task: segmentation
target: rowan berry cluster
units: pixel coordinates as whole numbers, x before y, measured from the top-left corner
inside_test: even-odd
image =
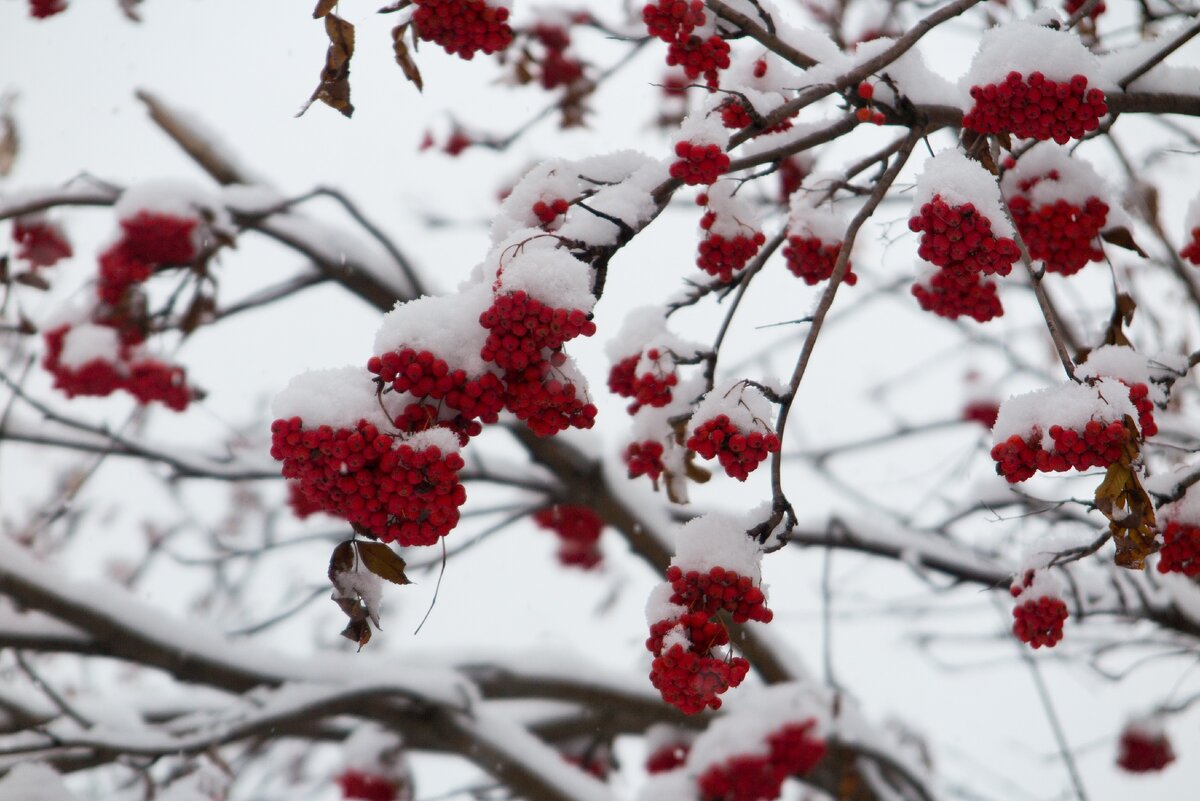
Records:
[[[722,467],[729,476],[744,481],[753,470],[771,454],[779,451],[780,445],[778,437],[773,432],[752,431],[746,432],[737,427],[727,415],[721,414],[696,426],[685,446],[706,459],[717,458]]]
[[[757,117],[751,113],[743,102],[735,97],[730,97],[719,106],[722,123],[726,128],[738,130],[747,128],[755,124]],[[764,129],[754,134],[755,137],[789,130],[794,126],[790,117],[772,126]],[[792,116],[798,115],[798,110]]]
[[[1134,773],[1142,773],[1160,771],[1176,760],[1170,741],[1164,733],[1146,731],[1136,726],[1128,726],[1121,734],[1118,749],[1117,765],[1126,771]]]
[[[562,198],[554,198],[548,203],[543,200],[539,200],[533,204],[532,211],[543,226],[548,225],[561,215],[565,214],[569,209],[569,204],[567,200]]]
[[[17,246],[15,257],[28,263],[35,269],[55,265],[59,260],[72,257],[73,251],[62,230],[59,226],[38,218],[19,218],[13,222],[12,237]]]
[[[788,237],[783,253],[787,267],[796,276],[811,286],[828,279],[832,276],[843,242],[829,243],[822,241],[819,237],[795,235]],[[852,286],[857,283],[857,275],[853,273],[849,260],[843,282]]]
[[[630,414],[635,414],[643,405],[661,409],[672,401],[672,390],[678,383],[678,375],[670,354],[652,346],[645,353],[644,358],[650,361],[649,368],[638,374],[638,368],[643,359],[643,354],[639,353],[621,360],[611,367],[607,386],[615,395],[634,399],[627,409]]]
[[[918,253],[921,258],[958,276],[969,274],[1008,275],[1019,254],[1015,242],[1009,237],[996,237],[992,231],[992,222],[971,203],[951,205],[936,194],[930,202],[923,204],[918,215],[911,218],[908,223],[910,230],[922,233]]]
[[[586,507],[575,505],[559,504],[539,510],[533,514],[534,521],[541,527],[555,533],[559,539],[558,559],[561,565],[590,569],[598,565],[603,557],[598,546],[604,522],[594,511]]]
[[[62,391],[70,398],[81,396],[104,397],[120,389],[129,392],[142,406],[157,401],[176,411],[183,411],[194,397],[193,392],[187,385],[183,368],[146,357],[131,343],[120,341],[120,334],[114,330],[115,350],[106,357],[97,355],[78,364],[64,363],[63,356],[73,326],[62,325],[44,332],[46,348],[42,363],[44,368],[53,375],[54,387]],[[99,328],[112,328],[100,324]],[[89,332],[80,332],[86,337]]]
[[[536,23],[530,32],[531,36],[543,46],[544,52],[539,61],[540,68],[538,78],[540,85],[546,90],[552,90],[561,86],[569,86],[583,77],[584,63],[566,53],[571,43],[570,33],[565,26],[544,22]]]
[[[297,518],[302,520],[322,511],[320,505],[312,501],[305,492],[302,484],[296,480],[286,480],[288,495],[287,502],[293,513]]]
[[[713,144],[694,143],[686,140],[676,143],[674,150],[679,160],[672,163],[669,169],[670,175],[688,185],[711,185],[723,174],[729,170],[730,158],[719,145]]]
[[[273,421],[271,456],[283,464],[283,477],[298,480],[309,501],[359,527],[384,542],[396,541],[403,546],[434,544],[456,526],[466,493],[457,476],[464,463],[456,450],[416,440],[401,440],[382,432],[373,424],[361,419],[353,429],[324,425],[307,429],[300,417]]]
[[[1053,141],[1063,144],[1099,127],[1099,118],[1108,113],[1103,91],[1089,87],[1088,78],[1076,74],[1067,81],[1056,82],[1035,71],[1026,76],[1016,71],[1008,72],[1004,83],[971,86],[970,93],[975,105],[963,118],[964,127],[983,134],[1011,134],[1018,137]]]
[[[624,455],[624,460],[627,466],[629,478],[636,478],[642,475],[648,475],[655,484],[664,471],[663,455],[665,447],[659,442],[651,440],[629,443]]]
[[[757,801],[779,798],[784,781],[790,777],[806,775],[824,757],[827,749],[825,741],[814,734],[815,720],[810,719],[801,723],[788,724],[766,737],[766,753],[738,754],[722,763],[711,765],[697,778],[701,801]]]
[[[1051,450],[1041,448],[1042,433],[1036,429],[1025,438],[1014,434],[1005,441],[994,446],[990,454],[995,461],[997,473],[1011,483],[1018,483],[1027,479],[1037,472],[1065,472],[1072,469],[1082,471],[1097,467],[1106,468],[1120,460],[1129,435],[1123,421],[1117,420],[1109,422],[1089,420],[1081,431],[1054,425],[1047,430],[1054,444]]]
[[[1190,233],[1190,241],[1181,251],[1181,256],[1195,265],[1200,266],[1200,226],[1192,229]]]
[[[707,708],[718,709],[721,705],[720,694],[742,682],[749,671],[749,662],[743,657],[715,655],[712,650],[728,645],[728,635],[723,626],[700,611],[652,624],[646,647],[654,656],[649,677],[653,686],[660,691],[664,701],[686,714],[695,714]],[[675,641],[666,643],[668,637]]]
[[[398,797],[398,788],[394,783],[383,777],[354,770],[347,770],[337,776],[335,780],[342,792],[342,798],[346,801],[395,801]]]
[[[715,88],[719,82],[719,71],[730,67],[730,45],[716,34],[704,35],[696,29],[703,29],[707,21],[702,0],[659,0],[643,7],[642,17],[649,34],[668,44],[667,65],[681,67],[689,79],[693,80],[703,75],[709,88]]]
[[[565,343],[579,336],[592,336],[597,328],[586,312],[576,309],[560,309],[544,304],[523,291],[518,291],[498,295],[491,306],[480,316],[480,325],[490,332],[480,354],[484,359],[507,371],[521,371],[530,366],[537,366],[545,362],[542,350],[559,351]]]
[[[506,384],[505,407],[528,426],[538,436],[550,436],[569,428],[592,428],[597,411],[596,406],[579,394],[578,388],[572,381],[546,377],[551,367],[548,363],[540,366],[531,366],[522,371],[506,371],[505,380]]]
[[[1200,575],[1200,528],[1171,520],[1163,531],[1164,544],[1159,552],[1158,571],[1162,573],[1181,573],[1190,578]]]
[[[779,176],[779,202],[784,203],[798,190],[810,171],[811,163],[801,156],[791,156],[777,162],[777,169]]]
[[[962,411],[962,420],[977,422],[990,430],[995,424],[999,411],[999,404],[989,401],[974,401],[967,404]]]
[[[448,53],[470,61],[479,50],[489,55],[505,49],[513,40],[513,32],[508,24],[509,10],[503,7],[491,6],[481,0],[415,0],[416,7],[412,20],[417,35],[421,40],[433,42],[439,45]]]
[[[1044,261],[1047,272],[1071,275],[1079,271],[1090,261],[1103,261],[1103,251],[1096,246],[1096,239],[1106,222],[1109,210],[1108,205],[1096,197],[1088,197],[1082,207],[1062,199],[1035,207],[1028,198],[1019,196],[1010,199],[1009,205],[1015,224],[1032,258]]]
[[[30,0],[30,13],[33,18],[46,18],[65,11],[67,7],[67,0]]]
[[[1159,432],[1154,417],[1154,405],[1149,395],[1149,387],[1143,383],[1137,383],[1130,386],[1129,395],[1130,400],[1134,405],[1138,413],[1138,426],[1143,438],[1154,436]]]
[[[946,269],[939,269],[924,281],[919,281],[913,285],[911,291],[922,309],[950,319],[956,319],[960,316],[968,316],[981,323],[1003,315],[1003,308],[999,299],[995,283],[984,279],[977,273],[958,275]]]
[[[1053,597],[1041,597],[1028,600],[1014,607],[1012,631],[1017,638],[1036,649],[1043,646],[1052,647],[1063,638],[1063,624],[1069,615],[1066,605],[1061,599]]]
[[[694,570],[683,571],[680,567],[672,565],[666,572],[666,578],[672,589],[671,602],[682,605],[694,612],[699,611],[711,617],[722,611],[729,613],[735,623],[744,623],[751,620],[768,624],[773,618],[773,613],[765,607],[766,595],[756,586],[750,578],[716,565],[705,572]]]
[[[478,419],[485,423],[496,423],[499,413],[504,407],[504,389],[498,377],[491,373],[485,372],[472,378],[460,369],[451,370],[447,363],[428,350],[416,351],[410,348],[401,348],[369,359],[367,370],[397,392],[407,392],[422,400],[440,401],[446,407],[455,411],[466,420]],[[427,426],[419,426],[410,430],[421,430]]]
[[[699,244],[697,260],[697,266],[708,274],[717,277],[724,283],[732,282],[734,273],[742,270],[765,242],[765,237],[763,233],[747,226],[740,226],[747,230],[731,237],[725,236],[712,230],[718,216],[716,211],[710,209],[702,217],[699,227],[706,232]]]
[[[886,115],[881,111],[873,107],[874,85],[864,80],[856,87],[856,94],[865,104],[856,110],[855,115],[859,122],[865,123],[871,122],[877,125],[883,125],[886,121]]]

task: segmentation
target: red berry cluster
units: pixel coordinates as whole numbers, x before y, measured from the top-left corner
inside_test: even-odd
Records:
[[[779,186],[779,202],[787,203],[792,194],[799,189],[809,171],[799,156],[791,156],[776,163],[780,181]]]
[[[1107,423],[1091,419],[1081,432],[1053,424],[1048,432],[1053,441],[1053,450],[1045,450],[1040,447],[1041,433],[1035,429],[1026,439],[1016,434],[993,447],[991,454],[996,463],[997,473],[1011,483],[1018,483],[1027,479],[1037,472],[1063,472],[1073,469],[1082,471],[1097,467],[1105,468],[1119,461],[1129,436],[1123,422],[1118,420]]]
[[[166,364],[157,360],[138,356],[129,341],[122,341],[115,362],[97,358],[77,366],[64,365],[61,361],[66,338],[71,327],[64,324],[45,332],[46,353],[43,358],[43,367],[53,376],[55,388],[61,390],[70,398],[81,396],[106,396],[118,390],[129,392],[142,406],[158,401],[175,411],[184,411],[195,395],[187,385],[184,368]]]
[[[558,559],[562,565],[589,569],[599,565],[602,556],[598,546],[604,522],[593,510],[583,506],[560,504],[539,510],[532,517],[540,527],[554,532],[560,540]]]
[[[299,417],[273,421],[271,457],[283,462],[283,477],[298,480],[309,501],[361,528],[385,542],[397,541],[402,546],[431,545],[454,528],[459,518],[459,509],[467,495],[457,476],[464,463],[457,452],[443,453],[434,445],[418,449],[379,431],[376,426],[361,419],[354,428],[336,428],[326,425],[307,429]]]
[[[832,275],[842,247],[842,242],[830,243],[823,242],[818,236],[789,236],[783,252],[788,269],[797,277],[802,279],[810,286],[829,279]],[[853,286],[857,283],[857,276],[852,271],[852,266],[848,261],[843,283]]]
[[[569,209],[569,205],[568,201],[562,198],[555,198],[548,203],[542,200],[535,202],[532,207],[533,212],[543,226],[548,225],[554,221],[557,217],[566,213]]]
[[[815,721],[811,719],[802,723],[787,725],[767,737],[767,754],[741,754],[711,766],[697,778],[702,801],[760,801],[779,798],[784,780],[792,776],[805,775],[823,758],[827,750],[825,742],[814,734]]]
[[[686,714],[695,714],[707,708],[718,709],[721,705],[720,694],[742,682],[749,671],[749,662],[743,657],[723,657],[715,655],[712,650],[729,644],[728,634],[720,623],[698,611],[677,618],[657,622],[652,625],[646,645],[654,656],[649,679],[666,702]],[[682,627],[688,639],[688,647],[676,642],[666,649],[663,639],[676,627]]]
[[[726,128],[740,130],[752,126],[755,122],[755,118],[741,101],[734,97],[730,97],[719,106],[722,123]],[[786,131],[794,127],[790,117],[771,127],[754,134],[756,136]],[[798,115],[798,109],[792,116]]]
[[[699,225],[706,233],[698,248],[697,264],[704,272],[717,277],[724,283],[732,281],[734,272],[742,270],[765,242],[765,235],[760,231],[756,231],[746,226],[750,236],[741,233],[728,238],[711,230],[717,219],[717,213],[711,210],[705,213]]]
[[[655,484],[664,471],[664,465],[662,460],[664,449],[662,443],[652,440],[630,443],[623,456],[628,469],[629,478],[634,478],[647,474]]]
[[[669,44],[690,36],[696,27],[703,25],[706,19],[702,0],[658,0],[658,2],[644,5],[642,12],[643,21],[649,34]]]
[[[579,336],[593,336],[596,327],[589,314],[577,309],[562,309],[549,306],[519,290],[497,296],[491,305],[480,317],[480,325],[489,332],[480,356],[505,370],[519,371],[544,363],[543,350],[559,351],[565,343]]]
[[[630,414],[634,414],[643,406],[658,408],[665,406],[672,401],[672,388],[678,384],[678,376],[674,369],[674,363],[664,370],[660,360],[667,354],[656,348],[650,348],[646,353],[646,357],[652,361],[654,368],[637,375],[637,367],[642,358],[640,353],[621,360],[611,368],[608,380],[608,387],[615,395],[634,399],[627,409]]]
[[[487,372],[472,378],[461,369],[451,370],[446,362],[427,350],[417,351],[410,348],[401,348],[370,359],[366,369],[397,392],[407,392],[423,400],[440,401],[444,406],[455,411],[465,420],[478,419],[485,423],[495,423],[504,404],[503,389],[499,377]],[[420,430],[427,426],[420,426],[410,430]]]
[[[1191,239],[1189,243],[1181,250],[1181,256],[1195,265],[1200,266],[1200,226],[1192,229],[1190,233]]]
[[[510,44],[513,38],[513,31],[507,23],[509,12],[507,8],[490,6],[481,0],[415,0],[416,9],[413,14],[412,21],[418,37],[422,40],[431,41],[439,45],[448,53],[470,61],[478,50],[490,55],[504,49]]]
[[[727,475],[742,481],[770,454],[778,452],[780,445],[778,437],[773,433],[756,431],[744,432],[732,423],[727,415],[720,414],[698,426],[685,445],[706,459],[717,458]]]
[[[694,570],[684,571],[679,566],[670,566],[665,575],[672,588],[671,602],[685,606],[692,612],[700,611],[711,617],[722,611],[728,612],[735,623],[741,624],[751,620],[768,624],[773,618],[773,613],[765,607],[766,598],[761,589],[755,586],[749,577],[715,566],[704,572]]]
[[[334,779],[341,789],[343,799],[347,801],[357,800],[366,801],[396,801],[398,794],[398,789],[396,785],[384,777],[369,774],[354,770],[346,770]]]
[[[1138,383],[1130,386],[1129,398],[1138,412],[1138,426],[1143,438],[1154,436],[1159,432],[1154,417],[1154,406],[1149,396],[1149,389],[1146,384]]]
[[[597,411],[596,406],[578,394],[578,387],[570,381],[556,378],[548,378],[552,367],[548,363],[538,366],[531,366],[522,371],[506,371],[505,382],[505,407],[528,426],[538,436],[550,436],[571,427],[587,429],[593,427]]]
[[[153,264],[185,264],[193,260],[197,254],[193,236],[198,223],[197,219],[141,210],[133,216],[121,220],[120,224],[123,230],[120,244],[132,259]]]
[[[1103,251],[1096,246],[1096,238],[1106,223],[1109,206],[1096,197],[1089,197],[1082,207],[1062,199],[1035,208],[1027,198],[1018,196],[1008,202],[1018,230],[1032,258],[1044,261],[1047,271],[1067,275],[1075,274],[1090,261],[1103,261]]]
[[[918,254],[923,259],[958,276],[974,273],[1008,275],[1012,265],[1019,257],[1017,246],[1011,238],[993,236],[991,221],[970,203],[950,206],[939,195],[935,195],[931,201],[923,204],[918,215],[909,219],[909,230],[922,233]]]
[[[718,35],[712,35],[706,38],[692,36],[684,41],[672,42],[668,47],[666,62],[669,66],[680,66],[688,78],[693,80],[703,75],[707,86],[712,90],[719,86],[719,72],[730,67],[730,45]]]
[[[141,284],[148,280],[153,273],[154,265],[134,257],[129,249],[120,242],[101,253],[99,260],[97,294],[104,303],[115,306],[121,303],[130,288]]]
[[[644,768],[647,773],[652,775],[672,771],[684,765],[691,747],[685,743],[669,743],[659,747],[648,755]]]
[[[533,26],[531,34],[546,49],[540,61],[539,83],[545,90],[552,90],[561,86],[569,86],[583,77],[584,64],[566,53],[571,43],[570,35],[567,29],[559,25],[540,22]]]
[[[1134,727],[1126,727],[1119,740],[1117,765],[1128,772],[1139,773],[1161,771],[1175,760],[1175,755],[1169,740],[1165,734],[1153,734]]]
[[[19,218],[13,223],[12,236],[17,245],[16,258],[28,262],[34,269],[53,265],[62,259],[71,257],[73,252],[60,227],[39,219],[25,220]]]
[[[66,0],[30,0],[30,12],[32,17],[37,18],[45,18],[62,12],[66,10],[67,4]]]
[[[950,319],[956,319],[960,316],[968,316],[980,323],[990,320],[1003,314],[995,284],[981,278],[978,273],[969,273],[959,276],[945,269],[939,269],[929,278],[927,283],[916,282],[911,289],[922,309]]]
[[[1060,598],[1045,595],[1017,604],[1013,609],[1013,632],[1016,638],[1037,648],[1054,648],[1062,638],[1062,625],[1067,619],[1067,604]],[[1033,571],[1027,571],[1023,582],[1019,585],[1015,583],[1011,591],[1014,598],[1019,598],[1026,588],[1033,583]]]
[[[296,517],[302,520],[322,511],[320,505],[312,501],[304,491],[302,484],[294,479],[286,481],[288,493],[287,503]]]
[[[999,405],[991,401],[974,401],[967,404],[962,411],[962,420],[977,422],[989,429],[994,426],[999,412]]]
[[[1200,528],[1174,521],[1170,521],[1163,532],[1164,544],[1159,553],[1158,571],[1162,573],[1181,573],[1190,578],[1200,575]]]
[[[1013,70],[1003,83],[971,87],[970,94],[975,104],[963,119],[964,127],[983,134],[1010,133],[1016,137],[1050,140],[1063,144],[1099,127],[1099,118],[1108,113],[1104,92],[1089,87],[1086,76],[1076,74],[1068,81],[1058,82],[1046,79],[1041,72],[1032,72],[1027,77]]]
[[[729,170],[730,158],[719,145],[694,143],[687,140],[676,143],[674,150],[679,160],[672,163],[669,169],[670,175],[688,185],[711,185],[723,174]]]

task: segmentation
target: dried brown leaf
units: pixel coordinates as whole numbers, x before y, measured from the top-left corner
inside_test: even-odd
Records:
[[[13,280],[17,283],[43,291],[50,290],[50,283],[36,271],[28,271],[15,276]]]
[[[392,31],[393,48],[396,62],[401,68],[406,78],[416,86],[419,91],[423,91],[423,81],[417,65],[404,41],[404,37],[409,24],[405,23],[394,27]]]
[[[355,563],[354,541],[348,540],[338,544],[332,552],[328,569],[328,577],[331,582],[336,584],[335,575],[353,571]]]
[[[354,53],[355,41],[355,30],[352,24],[333,14],[324,17],[326,32],[330,42],[326,55],[325,65],[321,73],[321,81],[311,97],[298,112],[297,116],[304,114],[314,101],[318,100],[335,109],[347,117],[352,116],[354,110],[350,100],[350,86],[349,82],[350,60]]]
[[[1118,566],[1136,570],[1144,570],[1146,557],[1158,550],[1155,532],[1155,514],[1152,500],[1142,485],[1134,466],[1139,456],[1140,437],[1135,422],[1127,415],[1125,425],[1130,436],[1120,460],[1109,467],[1095,494],[1095,507],[1109,519],[1109,526],[1116,549],[1115,562]]]
[[[403,585],[412,583],[405,574],[406,562],[385,544],[380,542],[367,542],[357,541],[358,554],[364,566],[375,575],[394,584]]]
[[[1108,229],[1101,232],[1101,237],[1104,241],[1122,248],[1135,252],[1139,255],[1144,258],[1148,257],[1146,253],[1135,241],[1131,231],[1125,227],[1119,227]]]
[[[313,13],[313,19],[322,18],[331,13],[338,2],[338,0],[318,0],[316,7]]]

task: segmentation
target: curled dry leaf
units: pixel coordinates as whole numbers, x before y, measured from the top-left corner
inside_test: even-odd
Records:
[[[1131,232],[1127,227],[1121,227],[1113,228],[1102,231],[1100,235],[1104,241],[1130,251],[1136,252],[1140,256],[1144,258],[1148,258],[1147,254],[1136,242]]]
[[[1095,492],[1095,507],[1109,519],[1109,528],[1116,546],[1115,565],[1136,570],[1144,570],[1146,557],[1159,549],[1155,539],[1155,515],[1152,501],[1141,483],[1134,466],[1140,455],[1139,448],[1140,435],[1132,418],[1126,416],[1125,425],[1130,436],[1120,460],[1108,468],[1105,478]]]
[[[359,557],[366,568],[372,573],[381,578],[394,584],[403,585],[412,583],[405,574],[406,562],[384,543],[357,541],[356,543]]]
[[[393,48],[396,61],[401,68],[406,78],[416,86],[419,91],[423,91],[423,81],[419,70],[407,46],[404,41],[404,37],[411,24],[406,23],[393,27],[392,32]]]
[[[353,24],[329,12],[324,18],[326,31],[330,42],[326,56],[325,65],[321,73],[321,81],[311,97],[295,116],[300,116],[306,112],[313,102],[318,100],[335,109],[347,117],[352,116],[354,109],[350,101],[350,86],[349,82],[350,60],[353,55],[355,43],[355,30]]]

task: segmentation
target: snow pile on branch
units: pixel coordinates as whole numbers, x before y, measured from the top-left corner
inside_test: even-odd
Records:
[[[978,212],[990,221],[993,234],[997,238],[1014,236],[1013,227],[1004,211],[999,187],[995,178],[979,163],[970,159],[957,148],[950,148],[940,152],[926,161],[922,172],[918,177],[910,217],[919,216],[923,206],[939,195],[946,204],[952,206],[972,204]]]
[[[295,376],[273,401],[271,411],[276,419],[301,418],[309,429],[325,424],[335,428],[354,428],[359,420],[365,420],[381,430],[390,430],[393,426],[378,402],[376,386],[370,374],[362,367],[349,367],[309,371]]]
[[[0,801],[76,801],[76,797],[68,791],[58,773],[46,764],[30,762],[16,765],[0,780]]]
[[[1050,451],[1055,447],[1049,432],[1050,427],[1056,425],[1066,429],[1083,430],[1089,421],[1095,420],[1104,424],[1122,420],[1127,416],[1137,422],[1138,412],[1129,398],[1129,388],[1115,378],[1102,378],[1089,384],[1070,382],[1010,398],[1002,403],[993,432],[993,443],[999,445],[1015,435],[1023,439],[1035,432],[1040,433],[1042,449]]]
[[[480,354],[488,332],[479,324],[480,316],[491,304],[493,296],[486,285],[474,284],[455,294],[439,296],[423,296],[407,302],[398,302],[383,318],[375,337],[372,353],[381,354],[407,347],[417,351],[427,350],[456,369],[461,369],[471,376],[478,375],[488,368]]]
[[[1003,83],[1010,72],[1016,71],[1027,77],[1034,72],[1041,72],[1047,79],[1058,82],[1069,81],[1075,75],[1085,76],[1089,86],[1108,92],[1117,88],[1104,69],[1098,57],[1085,47],[1077,34],[1046,27],[1046,23],[1058,17],[1052,12],[1044,13],[990,28],[984,33],[970,67],[959,83],[961,104],[967,109],[974,103],[969,95],[971,87]]]

